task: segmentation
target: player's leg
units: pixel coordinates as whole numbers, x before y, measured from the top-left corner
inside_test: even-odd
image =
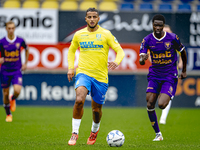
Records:
[[[100,82],[95,79],[93,79],[92,82],[92,87],[91,91],[92,101],[91,106],[92,104],[93,119],[91,131],[90,135],[87,141],[88,146],[89,145],[93,145],[96,141],[97,137],[97,135],[99,131],[100,122],[102,114],[102,105],[104,104],[105,100],[105,95],[107,91],[108,87],[108,84]]]
[[[9,98],[11,107],[11,111],[14,112],[16,109],[16,99],[19,95],[22,87],[22,74],[20,70],[13,72],[11,83],[12,83],[14,89],[14,93],[11,94]]]
[[[156,138],[152,141],[156,141],[163,140],[162,135],[159,128],[158,124],[157,117],[155,110],[155,106],[160,90],[160,82],[157,80],[149,80],[149,81],[146,93],[147,109],[148,116],[152,126],[156,134]]]
[[[87,141],[88,146],[89,145],[93,145],[96,141],[97,135],[99,131],[101,117],[102,115],[102,104],[100,104],[96,103],[92,98],[92,104],[91,102],[92,107],[93,119],[91,131],[91,133]]]
[[[73,123],[78,124],[80,124],[81,119],[83,115],[84,110],[83,108],[86,96],[87,96],[88,90],[85,88],[87,87],[81,86],[77,88],[76,91],[76,98],[75,103],[73,109],[73,121],[74,119]],[[79,126],[75,127],[74,125],[73,133],[74,132],[78,134],[79,130]],[[78,120],[78,122],[76,121],[74,120]]]
[[[12,95],[9,96],[10,103],[11,107],[11,111],[14,112],[16,109],[16,99],[19,95],[21,91],[22,86],[17,84],[14,84],[13,87],[14,91]]]
[[[158,95],[159,94],[153,93],[148,92],[146,96],[147,104],[147,111],[149,119],[154,130],[156,134],[156,136],[154,140],[152,141],[158,141],[163,140],[162,134],[161,134],[158,123],[157,118],[157,116],[155,110],[155,105]]]
[[[85,74],[81,74],[81,73],[77,75],[76,74],[75,82],[76,96],[75,103],[73,109],[72,127],[72,135],[69,141],[68,140],[68,145],[75,145],[78,138],[79,129],[81,122],[81,117],[82,119],[84,109],[83,108],[85,100],[85,99],[87,95],[91,90],[91,83],[89,78]]]
[[[163,83],[161,90],[161,92],[160,96],[158,100],[158,104],[161,109],[163,109],[162,112],[161,119],[160,117],[160,122],[161,124],[165,124],[166,123],[166,119],[169,112],[171,106],[171,102],[173,98],[174,97],[176,92],[177,82],[178,81],[177,78],[174,78],[170,80],[170,82],[167,81]]]
[[[10,109],[9,94],[9,89],[11,78],[8,74],[7,76],[6,74],[1,72],[0,77],[1,75],[1,85],[3,96],[3,105],[7,116],[6,117],[6,122],[12,122],[12,115]]]
[[[100,122],[102,115],[102,104],[100,104],[96,103],[92,98],[92,104],[91,102],[92,108],[93,117],[92,130],[91,128],[92,132],[96,133],[99,129],[100,123]]]
[[[159,123],[162,124],[166,124],[166,121],[169,111],[170,110],[172,101],[170,100],[166,108],[162,110],[162,112]]]
[[[6,116],[7,114],[6,118],[6,122],[12,122],[12,115],[10,109],[9,94],[9,87],[7,88],[3,88],[2,93],[3,91],[3,98],[4,108],[6,112]]]
[[[85,86],[81,86],[76,89],[76,98],[75,103],[73,109],[72,127],[72,135],[69,141],[68,140],[68,145],[75,145],[78,138],[79,129],[81,121],[81,117],[82,119],[84,109],[83,108],[86,96],[87,96],[88,91]]]

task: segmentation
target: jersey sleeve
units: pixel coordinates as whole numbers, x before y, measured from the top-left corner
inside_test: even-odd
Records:
[[[75,53],[78,47],[79,47],[77,38],[77,34],[75,33],[70,46],[69,48],[68,55],[68,69],[74,69],[74,63],[75,57]]]
[[[140,55],[145,54],[147,54],[148,49],[148,45],[146,40],[145,37],[142,41],[140,48]]]
[[[184,46],[181,42],[178,36],[176,35],[175,34],[175,39],[173,40],[175,48],[178,52],[182,52],[183,51],[185,47]]]
[[[25,41],[22,39],[22,41],[21,46],[26,50],[28,50],[28,47]]]
[[[119,65],[123,59],[125,55],[124,51],[123,50],[117,40],[111,33],[110,31],[108,34],[108,44],[117,54],[114,62],[115,62]]]

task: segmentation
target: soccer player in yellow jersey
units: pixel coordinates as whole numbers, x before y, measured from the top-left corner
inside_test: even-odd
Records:
[[[75,103],[73,108],[72,129],[72,135],[69,141],[68,140],[68,145],[75,145],[78,138],[79,129],[81,121],[83,114],[83,107],[87,94],[91,94],[91,103],[93,115],[93,120],[92,124],[91,133],[87,141],[87,145],[93,145],[96,141],[97,135],[99,131],[100,122],[102,114],[102,106],[105,102],[105,95],[107,91],[108,87],[108,69],[114,70],[117,67],[124,57],[124,52],[120,45],[117,41],[115,37],[111,33],[111,32],[103,28],[98,25],[99,19],[99,13],[97,9],[93,8],[89,8],[86,12],[85,20],[87,23],[87,27],[76,32],[71,43],[68,54],[68,77],[69,83],[74,76],[74,67],[75,53],[78,47],[80,49],[80,53],[78,63],[78,67],[76,70],[75,86],[76,92],[76,98]],[[108,57],[109,47],[111,47],[117,54],[116,58],[114,62],[108,62]]]

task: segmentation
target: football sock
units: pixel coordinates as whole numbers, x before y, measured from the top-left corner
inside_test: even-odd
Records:
[[[11,99],[14,100],[17,98],[14,94]]]
[[[10,104],[5,105],[7,104],[3,104],[4,107],[7,115],[11,115],[10,106]]]
[[[99,130],[100,122],[99,123],[95,123],[93,120],[91,131],[95,133]]]
[[[157,118],[156,114],[155,109],[147,109],[148,115],[151,122],[153,128],[155,132],[156,133],[160,132],[160,130],[158,124]]]
[[[76,119],[72,118],[72,133],[77,133],[78,134],[81,121],[81,119]]]
[[[166,122],[167,116],[168,115],[171,105],[171,100],[170,100],[166,108],[162,110],[162,114],[160,118],[160,120],[165,120]]]

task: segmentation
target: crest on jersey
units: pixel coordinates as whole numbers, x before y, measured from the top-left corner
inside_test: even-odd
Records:
[[[170,49],[171,47],[171,42],[165,42],[164,44],[166,49]]]
[[[16,43],[17,50],[18,48],[19,50],[20,43]]]
[[[101,34],[96,34],[96,38],[99,39],[101,38]]]

